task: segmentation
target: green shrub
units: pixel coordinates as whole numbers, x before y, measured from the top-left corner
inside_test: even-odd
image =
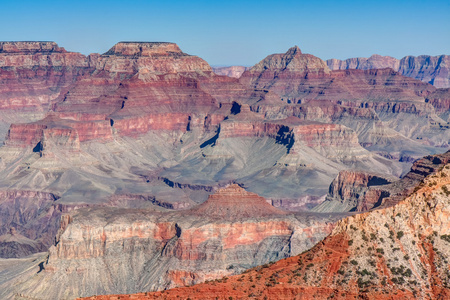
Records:
[[[450,243],[450,235],[441,235],[440,238],[445,241],[449,243]]]

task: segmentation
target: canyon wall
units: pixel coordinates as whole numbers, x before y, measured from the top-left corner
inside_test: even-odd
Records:
[[[332,59],[326,60],[328,67],[332,70],[361,69],[365,70],[372,69],[390,68],[405,76],[411,77],[432,84],[438,88],[446,88],[450,87],[450,76],[448,67],[450,60],[450,56],[446,55],[435,56],[423,55],[415,57],[416,56],[406,56],[399,60],[395,58],[387,56],[381,56],[375,54],[368,58],[359,57],[357,58],[351,58],[344,60]]]

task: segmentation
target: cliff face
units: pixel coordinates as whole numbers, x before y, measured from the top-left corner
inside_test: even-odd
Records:
[[[91,68],[88,58],[78,53],[68,52],[58,46],[53,42],[0,42],[0,67],[1,73],[0,78],[1,82],[0,95],[2,95],[1,110],[11,109],[18,110],[23,112],[42,113],[46,111],[53,100],[63,91],[79,78],[90,73]]]
[[[415,57],[413,56],[406,56],[399,60],[388,56],[373,55],[369,58],[350,58],[346,60],[341,60],[333,59],[327,60],[328,67],[332,70],[363,69],[365,70],[372,69],[390,68],[405,76],[411,77],[434,85],[438,88],[446,88],[450,87],[450,81],[449,68],[450,56],[446,55],[434,56],[423,55]]]
[[[331,184],[329,190],[327,197],[323,203],[313,209],[316,211],[362,211],[370,209],[380,205],[383,198],[389,195],[389,193],[375,188],[386,185],[398,179],[391,177],[387,177],[377,174],[373,174],[361,171],[349,171],[341,171]],[[373,186],[373,190],[369,188]]]
[[[322,212],[339,211],[366,211],[381,207],[392,206],[413,192],[416,187],[428,176],[436,172],[450,162],[450,153],[448,152],[440,155],[428,156],[414,162],[410,171],[400,179],[359,171],[341,171],[334,181],[331,183],[328,195],[323,203],[314,208],[314,211]]]
[[[298,254],[311,246],[331,231],[332,224],[312,215],[302,214],[293,215],[272,207],[264,198],[246,191],[237,185],[232,185],[219,190],[204,203],[194,209],[171,213],[156,210],[110,209],[80,210],[72,215],[63,217],[55,246],[50,248],[48,257],[42,265],[39,274],[26,279],[22,276],[23,284],[17,283],[15,290],[24,297],[35,297],[70,298],[95,294],[116,293],[127,293],[145,290],[158,290],[173,287],[193,284],[238,273],[248,268],[282,258]],[[88,284],[81,278],[88,279]]]
[[[352,129],[357,133],[360,144],[368,150],[390,159],[402,161],[408,160],[412,161],[430,153],[427,147],[447,147],[447,137],[448,115],[446,114],[447,98],[446,90],[441,91],[426,83],[404,76],[390,68],[361,70],[351,69],[317,73],[313,76],[306,75],[307,69],[301,67],[289,69],[290,76],[283,76],[287,69],[279,69],[277,63],[269,63],[273,60],[268,57],[258,65],[266,67],[250,69],[241,76],[240,82],[258,91],[264,91],[264,95],[250,106],[252,111],[264,114],[266,118],[279,119],[294,116],[307,120],[342,124]],[[401,139],[402,147],[397,146]],[[312,62],[312,66],[319,65]]]
[[[354,58],[350,58],[346,60],[330,59],[326,61],[328,67],[332,70],[362,69],[364,70],[373,69],[379,69],[390,68],[397,71],[399,69],[400,61],[392,57],[378,55],[374,54],[369,58],[360,58],[362,57]]]
[[[175,299],[181,297],[196,299],[213,299],[262,297],[282,299],[328,299],[332,297],[338,299],[353,299],[357,297],[367,299],[442,299],[450,297],[448,252],[450,251],[449,232],[450,203],[448,198],[450,182],[450,165],[446,164],[443,168],[425,178],[422,184],[418,186],[415,192],[394,206],[349,217],[339,221],[329,236],[310,250],[298,256],[279,261],[271,265],[264,265],[238,275],[190,287],[180,288],[162,292],[120,296],[126,299]],[[87,299],[113,299],[117,296],[98,296]]]

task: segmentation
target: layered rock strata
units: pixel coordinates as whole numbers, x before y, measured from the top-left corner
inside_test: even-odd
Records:
[[[195,208],[177,213],[171,213],[166,211],[110,209],[79,210],[73,215],[63,217],[55,246],[50,248],[48,257],[41,265],[41,270],[32,277],[19,279],[23,283],[14,282],[16,292],[24,297],[43,298],[70,298],[95,294],[136,292],[143,290],[157,290],[193,284],[241,272],[246,269],[264,263],[300,253],[311,246],[332,230],[332,224],[318,216],[303,214],[289,214],[273,207],[263,198],[248,192],[235,184],[219,190],[204,203]],[[8,295],[5,291],[2,296]]]
[[[331,183],[329,192],[324,202],[312,209],[319,212],[334,211],[358,211],[360,212],[393,205],[413,192],[419,186],[424,185],[423,180],[428,176],[436,172],[450,162],[450,153],[447,152],[443,154],[425,157],[413,163],[410,171],[400,179],[383,176],[379,174],[372,174],[361,171],[341,171],[334,181]]]
[[[202,299],[225,299],[231,297],[238,299],[261,297],[281,299],[327,299],[331,298],[342,299],[362,298],[367,299],[444,299],[450,297],[449,270],[448,254],[450,250],[449,226],[450,208],[449,195],[450,179],[450,165],[446,164],[443,168],[425,178],[424,183],[413,194],[399,202],[395,206],[353,216],[339,221],[329,236],[310,250],[296,257],[285,259],[270,265],[264,265],[238,275],[193,286],[155,293],[144,293],[133,295],[120,295],[125,299],[175,299],[179,298]],[[117,295],[92,297],[86,299],[114,299]]]
[[[415,57],[413,56],[406,56],[399,60],[388,56],[381,56],[375,54],[368,58],[350,58],[346,60],[331,59],[326,61],[328,66],[332,70],[361,69],[367,70],[372,69],[390,68],[405,76],[411,77],[432,84],[438,88],[446,88],[450,87],[450,76],[448,66],[450,62],[450,56],[446,55],[434,56],[423,55]]]
[[[0,189],[5,190],[23,190],[48,193],[59,196],[52,205],[47,205],[26,224],[40,224],[41,217],[49,215],[45,245],[58,226],[60,210],[53,208],[105,207],[148,207],[153,205],[170,209],[186,209],[205,201],[215,189],[229,182],[243,182],[247,188],[282,206],[310,208],[323,199],[329,184],[340,171],[354,168],[401,177],[416,158],[425,154],[442,152],[448,145],[449,137],[446,93],[428,84],[402,76],[391,70],[349,70],[331,71],[323,61],[294,47],[283,54],[271,55],[249,70],[239,79],[216,75],[203,59],[183,53],[175,43],[120,42],[103,54],[83,55],[66,51],[51,42],[3,42],[0,56],[2,85],[0,97],[5,105],[0,112],[0,135],[7,138],[0,150]],[[18,233],[30,239],[39,239],[38,234],[25,232],[22,226],[17,226]]]

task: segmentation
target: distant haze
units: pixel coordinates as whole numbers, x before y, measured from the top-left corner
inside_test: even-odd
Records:
[[[51,40],[70,51],[80,52],[84,54],[105,52],[118,41],[167,41],[177,43],[184,52],[202,57],[212,65],[253,65],[269,54],[285,52],[291,46],[298,45],[304,53],[311,53],[325,60],[331,58],[368,57],[375,53],[400,58],[407,55],[431,55],[450,54],[450,0],[424,1],[420,0],[400,1],[289,1],[285,0],[275,1],[195,1],[115,1],[86,1],[35,1],[25,0],[21,1],[3,1],[0,13],[0,40]]]

